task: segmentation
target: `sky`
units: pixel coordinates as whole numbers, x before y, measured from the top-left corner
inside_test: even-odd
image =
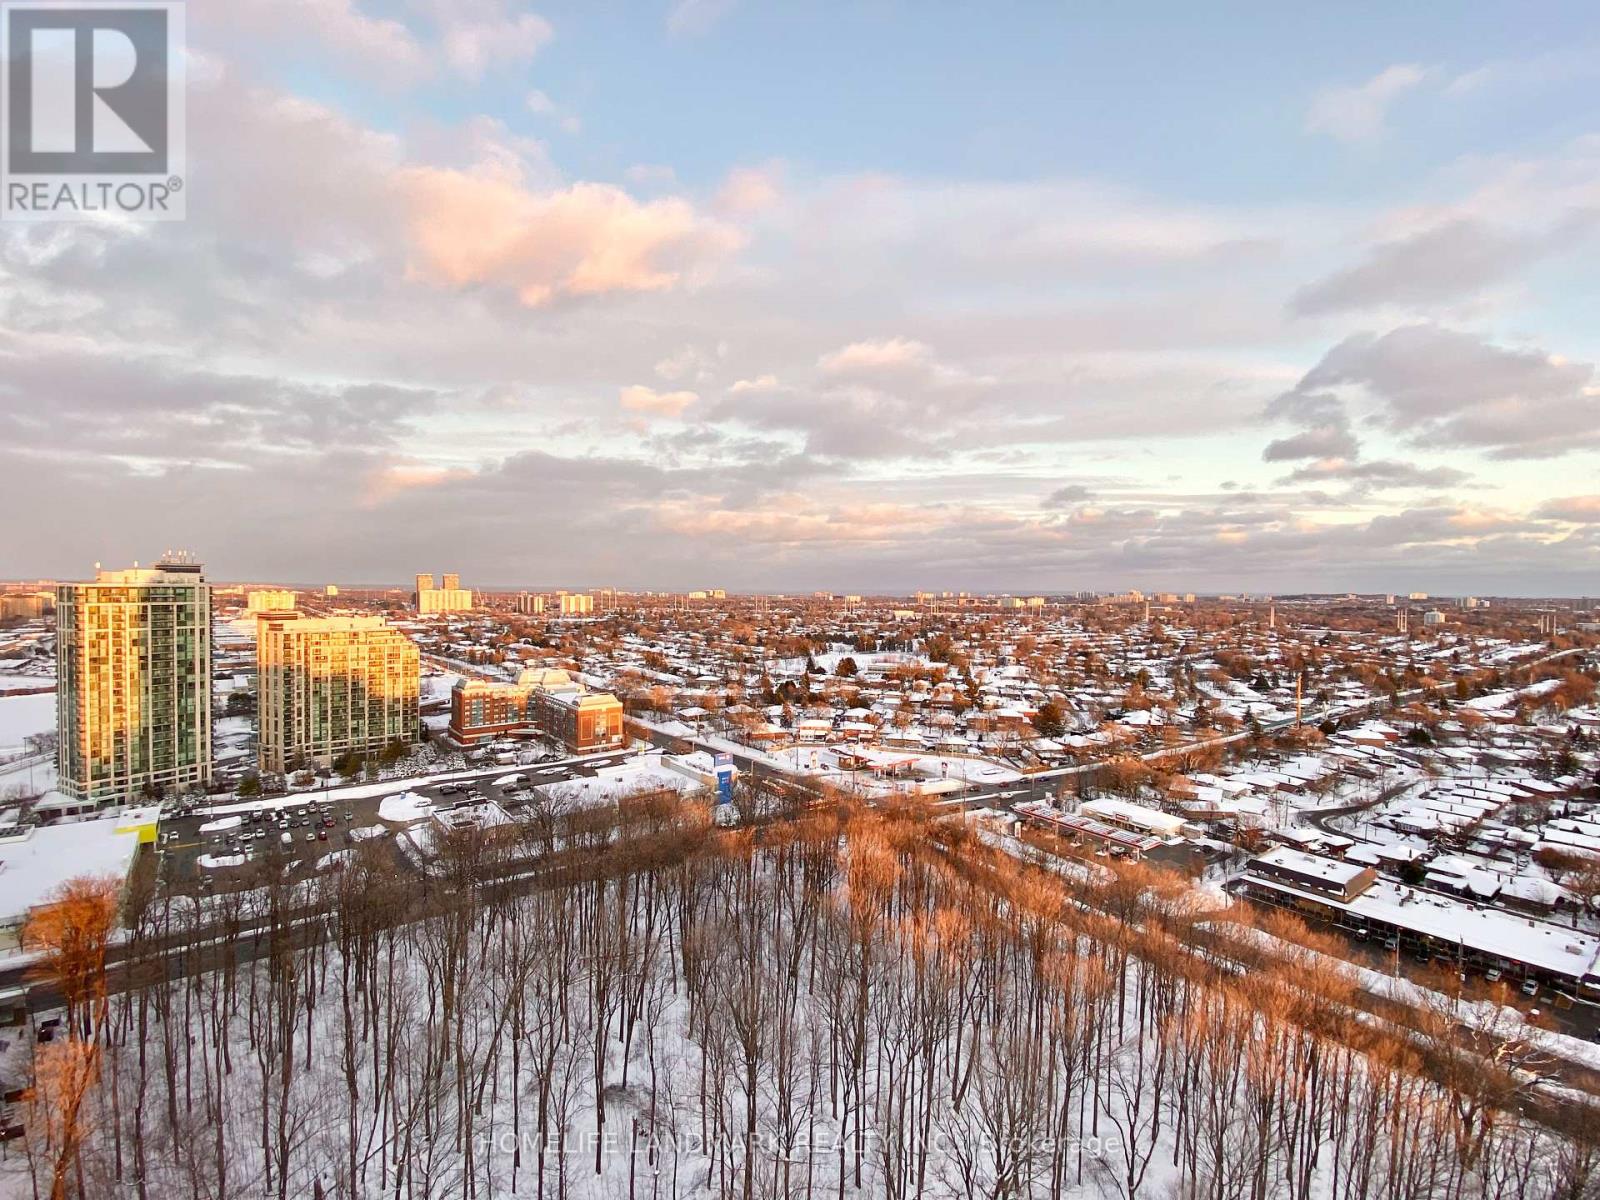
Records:
[[[222,580],[401,583],[418,571],[458,571],[469,586],[862,591],[1377,591],[1541,595],[1600,594],[1600,13],[1590,4],[940,4],[668,0],[608,5],[510,0],[231,0],[188,8],[188,220],[0,225],[0,577],[75,577],[184,546]]]

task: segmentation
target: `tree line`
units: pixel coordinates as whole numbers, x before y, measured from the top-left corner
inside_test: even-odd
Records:
[[[1600,1130],[1586,1101],[1541,1101],[1514,1038],[1462,1034],[1449,1010],[1375,1013],[1331,959],[1289,945],[1316,940],[1275,917],[1270,941],[1195,912],[1181,880],[1136,870],[1082,876],[1029,866],[995,848],[993,835],[916,811],[826,804],[732,832],[712,828],[699,801],[652,793],[604,810],[550,815],[500,836],[470,830],[441,837],[426,873],[401,874],[381,844],[365,848],[343,871],[299,882],[273,874],[206,900],[162,894],[141,874],[118,905],[112,885],[80,880],[28,928],[65,1010],[61,1035],[38,1047],[23,1156],[36,1195],[66,1198],[367,1198],[738,1198],[1171,1196],[1192,1200],[1367,1200],[1465,1196],[1578,1198],[1600,1194]]]

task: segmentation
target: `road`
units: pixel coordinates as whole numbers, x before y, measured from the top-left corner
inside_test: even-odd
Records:
[[[413,779],[388,780],[381,795],[348,796],[351,790],[366,790],[367,784],[263,798],[259,807],[264,813],[279,809],[291,820],[290,843],[282,842],[283,831],[269,819],[255,824],[246,817],[245,824],[228,831],[201,833],[201,827],[220,818],[204,813],[162,820],[157,847],[161,855],[161,880],[178,891],[192,890],[203,877],[226,883],[230,868],[206,870],[197,865],[200,855],[264,854],[269,844],[281,847],[291,871],[314,869],[320,859],[356,844],[352,832],[377,825],[397,833],[404,823],[383,821],[378,815],[385,797],[411,791],[442,808],[462,799],[461,785],[467,785],[503,807],[513,810],[523,802],[518,794],[524,787],[592,779],[600,769],[622,764],[632,757],[632,751],[622,750],[527,765],[505,764],[450,773],[448,778],[424,782]],[[327,826],[320,814],[333,821]]]

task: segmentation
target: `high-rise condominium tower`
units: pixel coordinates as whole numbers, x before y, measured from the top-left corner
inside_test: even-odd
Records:
[[[469,611],[474,607],[472,590],[460,588],[460,576],[456,573],[445,573],[442,577],[442,586],[435,588],[433,574],[416,574],[416,590],[412,596],[418,615],[441,615]]]
[[[94,581],[57,585],[58,761],[60,791],[79,800],[114,803],[208,784],[212,773],[211,696],[211,590],[198,563],[176,559],[148,568],[97,572]]]
[[[418,733],[419,649],[405,634],[376,617],[297,619],[282,615],[262,618],[258,623],[257,656],[259,693],[259,761],[263,770],[282,774],[302,764],[327,764],[347,753],[371,754],[396,741],[414,742]]]

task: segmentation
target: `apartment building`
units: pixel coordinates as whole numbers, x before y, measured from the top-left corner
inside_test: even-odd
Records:
[[[594,610],[594,604],[593,597],[588,594],[563,594],[559,596],[560,604],[560,615],[564,617],[588,615],[592,614]]]
[[[20,619],[29,620],[37,619],[52,611],[54,604],[54,596],[46,592],[18,592],[0,595],[0,620]]]
[[[286,589],[256,589],[246,592],[246,614],[292,611],[296,609],[297,601],[296,592]]]
[[[281,774],[307,764],[326,765],[347,753],[372,754],[397,741],[414,742],[418,736],[419,648],[399,630],[377,617],[294,618],[286,615],[263,618],[258,623],[257,656],[259,691],[259,763],[263,770]]]
[[[83,802],[112,803],[206,786],[212,778],[211,622],[212,590],[200,564],[176,556],[149,569],[97,570],[93,582],[61,583],[56,589],[58,698],[57,705],[59,791]]]
[[[433,574],[423,573],[415,576],[413,600],[418,615],[443,615],[451,613],[471,611],[475,605],[472,590],[460,588],[460,574],[450,573],[443,574],[440,586],[435,587]]]

